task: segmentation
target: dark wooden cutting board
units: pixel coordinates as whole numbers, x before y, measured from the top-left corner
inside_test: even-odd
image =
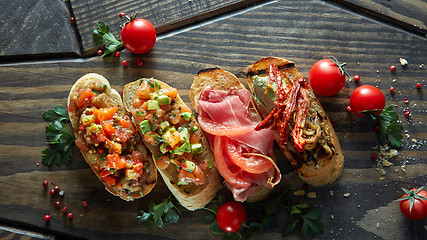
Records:
[[[152,51],[140,57],[123,51],[120,58],[96,57],[86,59],[36,62],[25,64],[8,64],[0,66],[0,164],[0,223],[6,223],[59,236],[93,239],[214,239],[203,219],[208,213],[202,210],[191,212],[180,207],[182,218],[178,224],[167,224],[163,230],[156,227],[149,229],[137,224],[136,218],[140,209],[146,209],[149,200],[159,201],[170,195],[161,180],[147,197],[133,202],[126,202],[109,194],[84,161],[77,148],[73,146],[73,156],[70,165],[47,167],[41,164],[41,151],[46,148],[45,123],[42,118],[42,112],[57,105],[65,105],[71,85],[84,74],[94,72],[104,75],[119,92],[126,83],[142,77],[155,77],[175,87],[185,102],[190,105],[188,94],[194,76],[201,68],[220,67],[233,73],[244,81],[247,66],[264,56],[277,56],[293,60],[303,76],[308,77],[309,69],[315,61],[332,56],[347,62],[347,68],[351,75],[357,74],[361,76],[361,83],[347,82],[343,90],[336,96],[320,98],[321,103],[333,121],[345,155],[345,170],[338,182],[322,187],[310,187],[309,191],[315,191],[318,198],[310,200],[323,212],[322,220],[325,232],[317,239],[368,239],[376,237],[387,239],[422,239],[427,233],[425,228],[426,220],[414,223],[402,217],[394,199],[402,195],[401,187],[411,188],[426,184],[427,165],[425,159],[427,135],[426,126],[426,69],[424,63],[427,52],[426,39],[378,23],[319,1],[277,1],[257,6],[225,18],[220,19],[159,39]],[[378,86],[385,95],[388,105],[393,105],[404,127],[404,146],[397,157],[389,160],[395,165],[386,169],[385,180],[378,180],[381,176],[370,156],[378,152],[376,137],[368,121],[359,121],[346,111],[351,93],[360,83]],[[65,193],[62,202],[75,215],[71,222],[53,204],[58,198],[51,198],[42,185],[43,180],[54,181]],[[290,170],[281,153],[276,151],[283,177],[281,186],[291,185],[292,190],[301,189],[303,185]],[[276,239],[280,237],[287,218],[286,214],[281,214],[281,228],[257,235],[254,239]],[[408,60],[409,66],[401,67],[398,59],[402,57]],[[52,214],[52,220],[47,225],[43,219],[44,214]],[[407,120],[402,113],[408,108],[413,115]],[[145,63],[139,68],[134,61],[139,57]],[[388,91],[391,86],[396,87],[397,93],[392,96]],[[390,65],[397,65],[397,71],[393,74],[389,70]],[[420,81],[424,87],[418,91],[415,86]],[[89,207],[81,207],[82,200],[88,201]],[[121,64],[122,59],[130,64],[125,68]],[[403,103],[405,96],[411,100],[408,104]],[[407,166],[403,172],[401,165]]]

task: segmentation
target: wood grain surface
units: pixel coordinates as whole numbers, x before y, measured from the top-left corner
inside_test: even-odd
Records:
[[[63,237],[94,239],[216,239],[202,219],[208,213],[202,210],[191,212],[180,207],[182,218],[178,224],[167,224],[163,230],[156,227],[149,229],[137,224],[136,217],[140,209],[146,209],[149,200],[159,201],[170,194],[161,180],[147,197],[128,203],[108,193],[87,165],[75,146],[70,165],[47,167],[41,164],[41,150],[47,147],[42,112],[57,105],[64,105],[72,84],[84,74],[94,72],[104,75],[119,92],[126,83],[142,77],[155,77],[176,88],[185,102],[190,105],[188,94],[194,75],[203,68],[219,67],[232,72],[244,81],[247,66],[264,56],[277,56],[293,60],[305,78],[315,61],[332,56],[347,63],[349,75],[361,75],[360,83],[347,81],[342,91],[336,96],[319,98],[329,117],[336,122],[335,126],[345,157],[345,169],[340,179],[334,183],[323,187],[309,187],[309,191],[316,192],[317,198],[310,201],[323,212],[324,233],[315,239],[425,239],[427,220],[413,222],[406,219],[399,213],[397,200],[402,194],[401,187],[409,188],[427,185],[427,165],[425,158],[427,139],[426,59],[427,49],[426,39],[377,22],[317,0],[284,0],[264,3],[206,23],[171,34],[159,40],[150,52],[139,57],[145,63],[140,68],[135,62],[137,56],[126,51],[118,58],[92,58],[72,60],[58,60],[0,65],[0,76],[5,76],[0,83],[0,164],[5,167],[0,168],[0,224],[12,224]],[[394,166],[384,168],[386,173],[383,179],[371,155],[379,152],[372,124],[366,120],[359,121],[346,110],[351,92],[360,84],[376,85],[385,95],[388,105],[393,105],[404,128],[404,146],[397,157],[390,159]],[[280,151],[276,151],[283,176],[281,186],[290,185],[292,190],[302,189],[303,184],[292,172]],[[282,213],[279,228],[256,235],[253,239],[279,239],[287,221],[287,215]],[[65,193],[64,197],[51,198],[47,189],[42,187],[42,180],[54,181]],[[58,199],[75,215],[71,222],[52,204]],[[399,58],[406,58],[409,63],[405,68],[399,64]],[[44,214],[51,214],[52,220],[47,225],[43,219]],[[408,108],[412,116],[406,119],[403,112]],[[396,73],[389,72],[390,65],[397,65]],[[388,92],[391,86],[397,88],[394,96]],[[89,202],[87,209],[81,206],[83,199]],[[129,61],[128,67],[122,67],[121,60]],[[420,90],[415,87],[418,82],[423,84]],[[404,103],[405,96],[410,102]]]
[[[257,2],[263,2],[259,0],[227,0],[223,1],[217,0],[168,0],[164,1],[152,0],[142,0],[134,1],[126,0],[114,1],[110,0],[106,1],[98,1],[89,3],[84,0],[70,0],[73,11],[76,18],[79,31],[82,40],[82,44],[84,51],[84,55],[94,55],[98,47],[93,39],[92,32],[97,22],[102,20],[110,24],[112,33],[119,39],[120,37],[120,25],[126,21],[118,16],[120,12],[124,12],[133,15],[138,12],[138,17],[147,19],[153,24],[156,29],[158,35],[187,25],[193,25],[199,21],[224,14],[228,12],[236,10]]]
[[[425,9],[427,9],[427,1],[423,0],[352,0],[329,0],[352,10],[366,15],[382,21],[391,25],[399,27],[418,34],[424,37],[427,37],[427,14],[425,14]]]
[[[74,28],[69,22],[71,15],[68,7],[65,1],[59,0],[38,0],[16,1],[6,1],[2,0],[0,3],[0,18],[1,22],[0,31],[0,60],[4,61],[9,60],[17,60],[22,57],[27,56],[26,60],[31,60],[30,56],[41,58],[51,54],[56,55],[56,57],[76,57],[80,55],[80,46]]]

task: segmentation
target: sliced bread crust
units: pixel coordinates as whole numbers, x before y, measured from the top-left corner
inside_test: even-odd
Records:
[[[201,161],[209,159],[213,165],[205,174],[205,184],[197,186],[193,184],[185,185],[178,185],[178,180],[176,168],[172,163],[165,169],[161,169],[156,166],[166,185],[175,197],[180,203],[183,206],[189,210],[196,210],[202,208],[214,198],[221,184],[222,180],[214,164],[214,156],[210,149],[208,141],[200,126],[197,131],[202,137],[201,142],[203,151],[199,154],[193,156],[197,161]],[[132,103],[136,92],[143,78],[125,85],[123,93],[124,104],[127,111],[132,112],[133,107]],[[155,157],[161,155],[159,146],[155,146],[145,141],[146,146],[150,151],[155,164]],[[178,94],[175,100],[180,103],[185,104]],[[156,80],[163,87],[169,87],[166,83]],[[133,117],[132,117],[134,123],[137,127],[138,125]],[[142,137],[143,136],[138,126],[137,128]]]
[[[205,86],[212,86],[214,89],[228,91],[232,87],[239,89],[246,89],[245,87],[234,74],[219,68],[212,68],[199,71],[195,77],[192,85],[190,89],[189,98],[197,112],[197,104],[199,96]],[[266,198],[271,192],[273,188],[267,188],[260,185],[253,194],[247,198],[246,202],[253,202],[260,201]],[[248,109],[252,119],[252,121],[257,122],[261,121],[262,119],[254,103],[251,99]],[[272,149],[270,152],[270,157],[276,162],[275,156]]]
[[[148,152],[139,135],[135,135],[137,142],[136,148],[143,154],[144,158],[143,165],[144,165],[143,172],[143,184],[139,192],[134,194],[134,196],[128,196],[122,191],[105,183],[100,176],[100,170],[95,168],[88,159],[89,157],[89,153],[80,149],[81,152],[85,160],[90,166],[96,175],[105,186],[106,190],[112,194],[121,198],[127,201],[132,201],[135,199],[143,197],[151,191],[157,182],[157,172],[155,166],[148,153]],[[67,106],[70,106],[71,101],[76,99],[79,94],[78,89],[87,87],[92,88],[95,86],[103,86],[104,91],[112,101],[114,106],[118,107],[121,110],[125,110],[120,94],[114,89],[112,89],[108,80],[101,75],[94,73],[90,73],[83,76],[75,82],[70,91],[67,101]],[[68,111],[70,121],[72,125],[76,140],[79,139],[83,140],[83,134],[79,130],[80,115],[76,112]]]
[[[295,171],[304,182],[316,186],[321,186],[333,182],[341,175],[344,165],[344,159],[338,138],[330,121],[316,96],[310,86],[307,84],[309,99],[312,105],[316,107],[322,116],[323,122],[333,145],[335,148],[335,154],[329,159],[321,158],[317,160],[317,164],[313,161],[300,166],[291,154],[289,146],[293,146],[293,142],[288,141],[287,145],[280,144],[280,139],[279,134],[276,134],[276,141],[286,157],[291,163]],[[277,66],[283,77],[292,76],[295,78],[303,78],[296,68],[293,62],[282,58],[272,57],[266,57],[257,61],[248,67],[247,72],[247,78],[249,87],[252,93],[254,93],[253,78],[254,75],[267,76],[269,67],[273,63]],[[261,114],[265,118],[270,113],[270,109],[266,109],[265,105],[261,105],[256,101],[256,105]]]

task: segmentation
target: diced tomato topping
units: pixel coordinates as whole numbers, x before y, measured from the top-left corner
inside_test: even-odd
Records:
[[[81,151],[86,152],[88,151],[88,148],[82,139],[76,139],[75,142],[76,145]]]
[[[125,119],[120,119],[118,123],[119,125],[125,128],[130,129],[131,125],[130,118],[129,120]]]
[[[102,124],[104,132],[108,134],[110,136],[112,136],[115,132],[116,130],[111,123],[107,122],[103,122]]]
[[[154,145],[158,142],[154,139],[153,135],[156,135],[156,132],[152,131],[145,133],[144,136],[144,141],[145,141],[153,145]]]
[[[91,89],[84,89],[78,96],[77,98],[76,105],[79,109],[80,108],[84,106],[88,103],[90,103],[91,100],[95,94]]]
[[[133,151],[131,155],[132,160],[136,161],[135,162],[144,160],[144,157],[142,153],[138,151]]]
[[[133,167],[134,172],[140,175],[142,175],[143,171],[143,163],[140,161],[136,161],[138,162],[134,162]]]
[[[118,108],[116,107],[106,107],[108,108],[104,108],[96,109],[94,110],[94,114],[95,118],[99,120],[101,122],[112,119],[114,115],[118,112]]]
[[[70,102],[69,106],[68,107],[69,112],[75,113],[77,110],[76,102],[73,98]]]
[[[101,177],[102,180],[109,185],[113,186],[116,185],[116,178],[112,176],[108,175],[104,177]]]
[[[169,166],[170,162],[170,160],[166,155],[162,155],[157,159],[156,160],[156,166],[161,169],[165,169]]]
[[[177,144],[180,142],[180,133],[177,131],[174,132],[170,135],[167,136],[165,140],[169,145],[172,148]]]
[[[112,174],[112,171],[108,171],[108,170],[104,168],[102,169],[101,169],[100,173],[100,177],[103,178],[107,176]]]
[[[163,90],[163,94],[173,99],[177,96],[177,89],[175,88],[166,88],[164,89]]]
[[[201,138],[201,135],[198,133],[194,132],[190,132],[190,143],[192,144],[199,143]]]
[[[82,122],[79,127],[79,130],[84,131],[85,129],[84,125],[83,124]]]
[[[106,157],[109,169],[110,168],[114,168],[112,169],[118,170],[126,167],[127,166],[127,162],[125,159],[125,158],[119,156],[119,154],[108,154]]]
[[[171,123],[175,125],[176,124],[179,122],[180,122],[181,119],[180,112],[179,110],[173,110],[171,111],[170,112],[170,119]]]

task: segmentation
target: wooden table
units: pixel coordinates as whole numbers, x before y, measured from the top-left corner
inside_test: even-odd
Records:
[[[74,0],[66,1],[54,0],[32,1],[0,1],[0,43],[2,47],[0,54],[0,164],[0,239],[8,239],[22,235],[26,238],[141,239],[216,239],[202,219],[208,213],[202,210],[191,212],[181,208],[181,220],[176,224],[167,224],[163,230],[156,227],[149,229],[137,224],[136,217],[141,209],[146,209],[149,200],[159,201],[168,196],[169,192],[160,180],[148,197],[132,202],[126,202],[109,194],[87,165],[77,148],[73,146],[73,154],[70,165],[48,167],[41,164],[41,151],[47,147],[45,131],[46,124],[41,113],[57,105],[65,106],[70,86],[85,73],[95,72],[107,77],[115,89],[122,90],[124,84],[142,77],[155,77],[177,88],[186,103],[191,106],[188,96],[193,77],[201,68],[220,67],[233,73],[244,81],[246,67],[254,61],[265,56],[277,56],[292,60],[305,78],[316,60],[333,56],[347,63],[347,70],[352,75],[361,75],[360,83],[347,81],[342,91],[335,96],[318,98],[333,121],[345,156],[345,169],[338,181],[324,187],[308,187],[317,197],[310,202],[323,212],[324,233],[315,239],[425,239],[427,235],[427,219],[420,221],[410,221],[401,214],[396,199],[402,195],[401,187],[409,188],[426,186],[427,164],[425,158],[427,139],[426,59],[427,51],[427,2],[420,0],[369,0],[323,1],[319,0],[235,1],[196,0],[100,1],[88,5],[86,1]],[[351,92],[360,84],[369,84],[379,87],[385,95],[387,105],[392,105],[404,127],[403,148],[399,149],[399,155],[389,160],[394,165],[385,168],[384,180],[371,155],[379,152],[376,135],[368,121],[356,122],[356,118],[346,110]],[[114,35],[119,36],[119,21],[118,12],[138,12],[156,25],[159,38],[154,48],[146,54],[136,55],[124,50],[119,58],[101,58],[94,54],[98,48],[90,37],[96,21],[104,20],[111,24]],[[66,193],[61,201],[75,214],[71,222],[53,204],[56,198],[52,198],[42,185],[43,180],[54,181]],[[292,191],[303,189],[303,184],[290,169],[281,153],[276,151],[283,176],[280,187],[290,186]],[[279,239],[288,217],[283,211],[280,227],[256,235],[253,239]],[[47,225],[42,217],[47,213],[53,217]],[[399,58],[405,58],[409,64],[404,67],[400,65]],[[135,62],[138,57],[144,62],[140,68]],[[122,59],[130,62],[126,68],[121,65]],[[85,208],[80,205],[84,199],[90,205]],[[389,67],[396,64],[397,70],[391,73]],[[408,108],[412,115],[407,118],[404,113]],[[389,94],[392,86],[396,89],[396,94]],[[75,17],[76,23],[68,22],[71,17]],[[416,88],[417,83],[423,84],[421,89]],[[299,239],[298,235],[293,235],[291,239]],[[294,198],[306,200],[306,196]]]

